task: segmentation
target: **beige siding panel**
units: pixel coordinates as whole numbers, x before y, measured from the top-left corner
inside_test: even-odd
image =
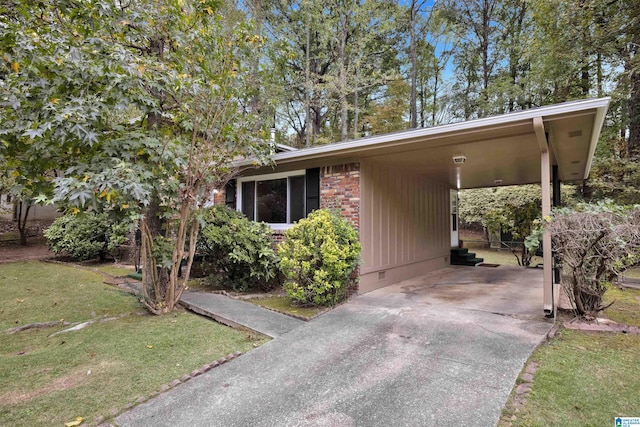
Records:
[[[420,270],[410,266],[440,265],[449,252],[450,248],[449,225],[449,186],[429,181],[419,175],[389,167],[383,163],[368,160],[361,165],[363,192],[361,211],[361,241],[363,246],[361,272],[362,276],[374,272],[379,272],[404,266],[401,270],[407,272]],[[435,263],[424,263],[435,258],[440,260]]]

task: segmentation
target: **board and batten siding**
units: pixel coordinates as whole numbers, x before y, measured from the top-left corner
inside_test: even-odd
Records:
[[[450,246],[450,190],[449,186],[427,180],[419,175],[389,167],[383,163],[368,160],[361,163],[361,211],[360,238],[363,248],[361,256],[360,275],[360,292],[366,292],[446,266],[449,262]]]

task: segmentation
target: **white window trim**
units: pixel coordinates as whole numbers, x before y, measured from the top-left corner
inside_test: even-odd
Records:
[[[242,212],[242,183],[250,181],[263,181],[287,178],[297,176],[306,176],[306,170],[298,170],[286,172],[242,177],[237,178],[236,193],[236,210]],[[287,182],[287,205],[286,209],[287,221],[286,223],[266,223],[274,230],[286,230],[292,227],[293,225],[290,221],[290,210],[291,190],[289,185]],[[257,195],[254,199],[254,215],[257,215]],[[306,201],[306,185],[305,185],[303,197]],[[257,191],[257,184],[253,190]]]

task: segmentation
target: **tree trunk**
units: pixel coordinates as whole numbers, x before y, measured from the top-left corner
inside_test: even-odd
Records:
[[[412,0],[410,8],[410,49],[411,71],[410,80],[411,78],[410,112],[410,128],[417,128],[417,61],[416,36],[415,26],[416,24],[417,7],[418,7],[416,0]]]
[[[338,96],[340,100],[341,108],[340,118],[341,130],[341,140],[346,141],[348,137],[348,112],[347,89],[346,60],[346,47],[348,27],[348,16],[345,16],[342,25],[341,34],[338,53],[339,57],[339,92]]]
[[[627,68],[630,74],[630,94],[627,106],[629,117],[629,136],[627,144],[627,151],[630,158],[636,158],[640,157],[640,68],[640,61],[638,56],[640,52],[640,31],[638,33],[635,38],[635,43]]]
[[[27,223],[28,217],[30,209],[32,205],[30,201],[25,202],[21,201],[18,208],[17,222],[20,238],[20,244],[26,247],[27,243],[27,230],[28,232]],[[23,206],[24,208],[24,216],[23,213]]]

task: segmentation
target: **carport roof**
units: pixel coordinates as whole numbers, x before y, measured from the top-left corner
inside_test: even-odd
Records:
[[[558,166],[559,179],[563,181],[573,181],[587,178],[610,98],[599,98],[574,101],[496,116],[444,125],[398,132],[275,154],[273,158],[275,163],[288,169],[334,164],[342,160],[364,159],[374,162],[383,162],[404,170],[412,170],[431,179],[447,183],[454,188],[474,188],[498,185],[515,185],[541,182],[540,149],[534,126],[534,119],[541,118],[550,148],[552,165]],[[467,159],[462,166],[453,162],[453,156],[463,156]],[[252,160],[240,161],[237,166],[251,166]]]

